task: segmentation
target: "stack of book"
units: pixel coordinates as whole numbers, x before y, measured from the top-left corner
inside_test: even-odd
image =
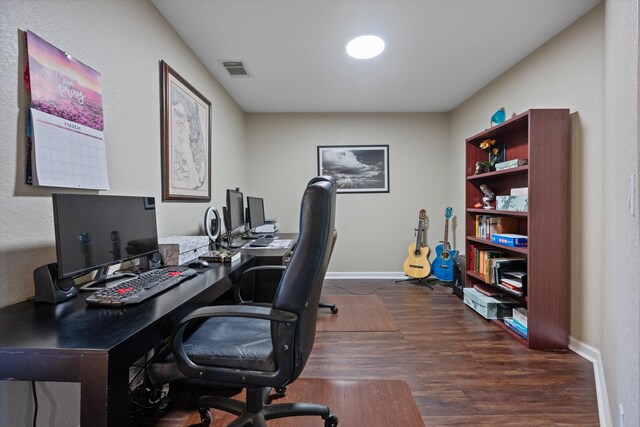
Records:
[[[517,167],[525,165],[528,163],[528,159],[512,159],[514,160],[510,160],[502,162],[496,163],[494,166],[496,171],[508,169]]]
[[[518,219],[514,217],[507,217],[484,215],[476,215],[475,221],[476,229],[476,237],[488,239],[490,240],[493,234],[516,233],[518,229]]]
[[[523,296],[526,289],[527,279],[527,275],[526,271],[503,271],[499,273],[496,283],[497,286],[517,295]]]
[[[527,311],[525,308],[519,307],[521,308],[514,308],[512,312],[512,317],[506,317],[503,319],[505,324],[511,329],[517,333],[521,336],[526,339],[528,336]]]

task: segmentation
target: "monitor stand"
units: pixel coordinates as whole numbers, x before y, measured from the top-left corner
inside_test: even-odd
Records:
[[[226,232],[227,236],[226,237],[227,243],[226,247],[229,249],[239,249],[243,246],[241,245],[233,245],[233,238],[231,234],[233,233],[229,232]]]
[[[101,268],[97,270],[93,280],[86,283],[79,287],[79,290],[84,292],[93,291],[106,288],[108,282],[120,279],[127,277],[136,277],[137,275],[133,273],[122,273],[114,274],[110,276],[108,275],[109,267],[101,267]]]
[[[253,233],[249,231],[248,231],[240,237],[243,239],[250,240],[252,240],[257,239],[263,237],[264,235],[260,233]]]

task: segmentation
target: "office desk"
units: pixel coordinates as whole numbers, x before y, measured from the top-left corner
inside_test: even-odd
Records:
[[[23,302],[0,309],[0,380],[23,380],[81,382],[81,426],[122,426],[127,424],[129,403],[128,386],[130,366],[169,335],[174,325],[191,310],[208,305],[232,286],[232,282],[245,270],[255,265],[253,257],[245,256],[232,266],[220,265],[140,304],[119,308],[104,308],[88,307],[84,301],[90,293],[81,293],[77,298],[55,305]]]
[[[298,233],[276,233],[277,239],[287,239],[292,241],[287,248],[254,248],[247,246],[240,249],[242,255],[250,255],[255,257],[256,266],[271,265],[283,266],[287,264],[291,256],[299,235]],[[255,273],[255,281],[260,283],[259,287],[252,286],[253,300],[260,302],[271,302],[274,296],[282,274],[278,271],[263,271]]]

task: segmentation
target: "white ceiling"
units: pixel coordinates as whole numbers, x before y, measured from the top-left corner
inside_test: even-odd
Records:
[[[281,0],[151,0],[157,8],[242,108],[246,112],[443,112],[451,110],[554,36],[596,5],[600,0]],[[386,49],[378,58],[357,61],[347,56],[344,48],[351,38],[363,34],[376,34],[386,41]],[[221,64],[222,60],[242,60],[251,73],[251,77],[231,77]]]

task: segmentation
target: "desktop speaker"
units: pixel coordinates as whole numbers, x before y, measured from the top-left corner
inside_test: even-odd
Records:
[[[56,304],[74,297],[79,293],[72,278],[62,279],[58,279],[57,263],[50,263],[39,267],[34,270],[34,275],[35,295],[32,301],[47,303]]]
[[[463,300],[464,297],[464,292],[466,273],[466,264],[465,255],[457,255],[454,259],[454,277],[452,287],[452,293],[456,295]]]
[[[139,263],[137,267],[144,271],[148,270],[152,270],[161,267],[162,261],[162,257],[160,252],[153,252],[152,254],[139,258]]]

